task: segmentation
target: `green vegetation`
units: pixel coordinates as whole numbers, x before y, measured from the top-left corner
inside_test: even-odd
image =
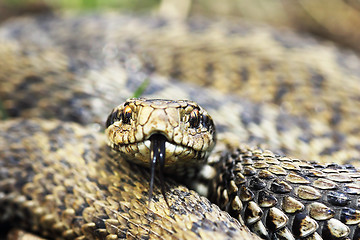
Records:
[[[51,1],[52,4],[52,2],[56,2],[58,6],[62,8],[66,8],[85,9],[83,10],[90,9],[120,9],[141,10],[145,10],[150,9],[156,6],[159,2],[159,0],[57,0],[55,1]],[[50,0],[46,3],[50,4]]]
[[[64,9],[87,10],[93,10],[97,9],[102,10],[108,9],[117,10],[129,10],[133,11],[134,10],[138,11],[147,10],[157,7],[161,0],[3,0],[3,5],[11,7],[18,7],[29,6],[37,4],[43,4],[58,9]]]
[[[0,120],[4,120],[8,119],[8,116],[6,111],[1,101],[0,102]]]
[[[138,98],[141,97],[141,96],[148,86],[150,82],[150,81],[147,77],[138,88],[137,88],[132,97],[134,98]]]

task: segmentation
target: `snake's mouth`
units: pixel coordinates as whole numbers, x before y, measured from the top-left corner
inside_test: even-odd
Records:
[[[152,145],[155,140],[160,141],[164,144],[164,152],[167,152],[164,156],[164,166],[165,172],[170,173],[181,173],[179,166],[187,166],[195,164],[199,164],[200,160],[206,157],[207,152],[203,151],[198,151],[193,148],[192,147],[177,143],[164,134],[160,132],[156,132],[142,139],[135,142],[129,142],[125,144],[116,143],[112,143],[111,146],[116,150],[121,153],[124,158],[132,162],[148,167],[151,162],[153,147]],[[196,158],[199,162],[194,161]]]
[[[155,141],[160,140],[164,142],[164,144],[167,143],[166,145],[169,146],[169,144],[175,145],[179,145],[178,144],[171,140],[165,133],[159,132],[154,132],[145,137],[143,141],[146,146],[151,150],[152,149],[151,145],[153,141]]]

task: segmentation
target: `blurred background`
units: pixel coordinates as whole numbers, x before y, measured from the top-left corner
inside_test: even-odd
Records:
[[[36,14],[47,12],[70,11],[76,11],[80,12],[89,11],[113,11],[130,13],[158,15],[166,17],[184,19],[195,16],[204,16],[207,18],[226,18],[230,20],[242,20],[267,24],[294,29],[303,32],[307,32],[320,38],[331,40],[346,48],[350,48],[360,52],[360,0],[254,0],[250,1],[242,0],[224,0],[220,1],[210,0],[100,0],[0,0],[0,22],[12,17],[21,15]]]
[[[194,16],[205,16],[208,18],[227,18],[233,20],[241,19],[243,20],[274,25],[278,27],[288,27],[303,32],[308,32],[321,38],[329,39],[345,47],[348,47],[360,51],[360,0],[254,0],[250,1],[242,0],[225,0],[221,1],[209,0],[183,0],[179,1],[175,0],[0,0],[0,22],[12,17],[27,14],[36,14],[40,13],[66,10],[83,12],[86,11],[104,11],[133,12],[141,14],[149,14],[182,19]]]

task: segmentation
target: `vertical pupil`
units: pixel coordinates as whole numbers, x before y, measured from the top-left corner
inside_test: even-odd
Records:
[[[195,109],[191,112],[190,117],[190,125],[193,127],[198,127],[199,123],[200,123],[199,112],[197,109]]]

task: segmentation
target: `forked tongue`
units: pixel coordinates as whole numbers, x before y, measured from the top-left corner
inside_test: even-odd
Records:
[[[151,144],[150,148],[151,154],[151,160],[150,169],[151,173],[150,180],[149,201],[150,202],[152,198],[153,188],[155,176],[155,171],[158,165],[160,164],[159,169],[159,176],[161,184],[161,191],[164,198],[169,208],[170,208],[169,204],[165,195],[165,185],[163,171],[164,173],[165,157],[165,153],[166,153],[165,149],[166,137],[161,134],[155,134],[150,137]]]

